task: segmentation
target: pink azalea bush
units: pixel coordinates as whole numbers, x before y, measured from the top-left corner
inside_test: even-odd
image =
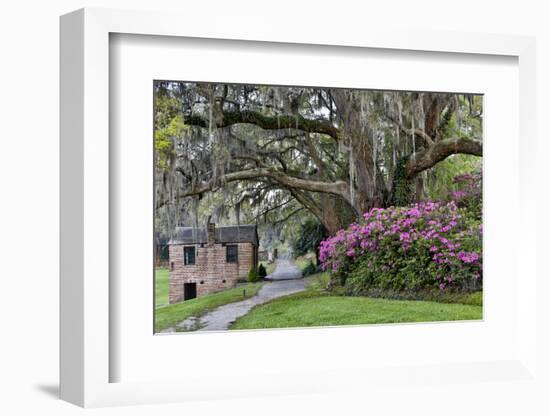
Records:
[[[482,214],[473,212],[466,207],[460,208],[455,201],[445,202],[424,202],[405,207],[375,208],[364,214],[362,221],[350,225],[347,229],[339,230],[337,234],[323,241],[320,248],[320,259],[325,270],[330,270],[350,294],[363,294],[373,290],[406,291],[419,291],[428,289],[473,291],[482,289],[482,237],[483,229],[480,219]],[[460,199],[468,195],[459,195]]]
[[[450,192],[450,199],[456,202],[457,206],[461,208],[466,208],[468,214],[473,217],[481,220],[482,208],[482,172],[478,172],[473,174],[463,174],[455,176],[453,180],[453,183],[457,190]]]

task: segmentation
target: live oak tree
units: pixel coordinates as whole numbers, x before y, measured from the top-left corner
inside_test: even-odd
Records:
[[[427,182],[433,180],[434,166],[450,157],[459,154],[482,156],[482,96],[464,94],[354,90],[347,89],[174,82],[156,82],[155,87],[155,124],[157,225],[168,232],[178,223],[198,224],[198,210],[205,197],[215,209],[209,215],[222,215],[229,210],[233,210],[237,223],[244,212],[246,221],[261,221],[276,225],[306,213],[317,218],[331,234],[370,208],[404,204],[423,197]]]

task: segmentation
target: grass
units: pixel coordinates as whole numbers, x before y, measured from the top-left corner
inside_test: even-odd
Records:
[[[466,305],[483,306],[483,291],[471,293],[461,293],[454,295],[449,296],[448,300],[445,299],[440,302],[458,303],[462,303]]]
[[[158,308],[155,311],[155,333],[167,328],[173,326],[191,316],[198,317],[220,306],[230,303],[240,301],[255,295],[261,287],[263,283],[247,283],[247,284],[219,292],[210,294],[193,299],[181,302]],[[245,295],[242,294],[245,290]]]
[[[483,303],[483,298],[482,291],[478,291],[471,293],[451,293],[443,294],[439,296],[434,296],[434,298],[428,300],[432,300],[443,303],[457,303],[476,306],[482,307]]]
[[[446,303],[422,301],[394,300],[376,298],[334,295],[322,290],[326,285],[327,274],[322,273],[306,278],[312,282],[310,286],[306,291],[280,298],[254,308],[246,315],[240,318],[232,325],[231,329],[250,329],[349,325],[391,323],[470,320],[482,319],[482,307],[457,303]]]
[[[462,292],[454,292],[442,291],[438,289],[408,292],[402,291],[394,291],[382,289],[375,289],[362,293],[363,296],[373,298],[382,298],[396,300],[418,300],[442,303],[457,303],[482,307],[483,299],[482,291],[466,293]]]
[[[319,292],[325,292],[325,289],[328,285],[330,281],[330,274],[327,272],[319,273],[305,277],[305,281],[309,282],[308,286],[307,291],[316,293]]]
[[[166,268],[155,268],[155,307],[157,308],[161,306],[167,305],[169,301],[168,299],[169,285],[169,270]]]

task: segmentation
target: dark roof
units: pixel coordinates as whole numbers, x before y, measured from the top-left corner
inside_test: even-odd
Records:
[[[221,226],[215,228],[215,243],[240,243],[249,242],[257,246],[258,244],[257,225],[241,225],[239,226]],[[186,227],[177,227],[175,234],[169,242],[168,244],[195,244],[206,243],[206,230],[204,227],[200,228]]]

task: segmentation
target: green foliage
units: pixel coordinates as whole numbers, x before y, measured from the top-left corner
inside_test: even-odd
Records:
[[[157,129],[154,133],[154,147],[160,158],[159,167],[166,167],[166,160],[172,155],[174,147],[174,139],[182,135],[186,128],[181,115],[177,115],[164,127]]]
[[[297,256],[294,260],[295,265],[302,271],[308,266],[311,261],[312,263],[315,254],[310,252],[305,255],[298,257]]]
[[[474,214],[469,214],[467,207],[457,208],[457,199],[450,202],[427,202],[399,208],[373,209],[364,215],[365,222],[353,224],[346,230],[341,230],[334,236],[321,243],[321,258],[324,268],[334,272],[334,281],[344,285],[348,295],[383,296],[385,291],[389,295],[402,292],[409,296],[437,288],[453,292],[470,292],[482,289],[482,237],[483,229],[480,219]],[[472,192],[460,191],[452,196],[467,199],[479,200],[476,188],[467,186]],[[462,175],[456,179],[465,183],[470,183],[471,175]]]
[[[331,276],[329,272],[319,272],[309,276],[305,278],[309,283],[307,290],[314,291],[321,293],[328,293],[327,290],[330,284]],[[335,294],[335,292],[331,292],[331,294]]]
[[[292,243],[292,247],[295,255],[300,256],[307,254],[309,252],[317,250],[322,240],[327,236],[327,232],[325,228],[317,218],[310,217],[305,222],[301,224],[297,237]]]
[[[396,166],[394,172],[392,187],[391,203],[395,206],[405,206],[411,203],[414,198],[414,182],[407,178],[406,169],[405,167],[409,159],[409,156],[403,156],[396,162]]]
[[[172,157],[174,148],[174,140],[182,135],[187,128],[184,122],[180,108],[181,104],[178,99],[162,94],[157,94],[155,105],[155,115],[154,147],[159,157],[159,161],[158,166],[162,168],[166,167],[168,159]]]
[[[457,203],[457,206],[466,210],[466,214],[472,219],[481,221],[482,217],[482,174],[480,170],[472,174],[466,174],[458,175],[454,178],[453,183],[456,190],[449,193],[449,198]]]
[[[447,199],[450,192],[457,191],[460,185],[455,182],[455,177],[460,174],[473,174],[480,171],[482,166],[482,159],[476,156],[461,154],[453,155],[442,161],[426,172],[426,181],[424,181],[424,188],[429,199],[434,200],[440,200]]]
[[[155,129],[166,127],[177,115],[181,114],[181,108],[182,102],[178,98],[170,96],[166,94],[159,94],[161,93],[155,95],[155,120],[154,118]]]
[[[275,262],[271,262],[263,261],[265,262],[261,262],[260,265],[261,266],[265,269],[266,273],[266,275],[270,275],[271,274],[275,271],[276,265],[276,263]]]
[[[349,273],[345,280],[346,294],[377,297],[384,297],[391,298],[391,292],[401,292],[411,294],[417,293],[427,288],[434,287],[438,282],[432,273],[426,273],[426,269],[430,266],[429,250],[429,246],[421,247],[417,244],[414,248],[421,256],[417,257],[410,250],[408,255],[400,260],[395,270],[383,268],[387,262],[393,262],[398,253],[393,252],[385,253],[375,257],[373,261],[366,257],[355,264],[351,273]]]
[[[480,259],[482,251],[481,222],[468,216],[465,209],[458,209],[456,213],[441,209],[425,219],[421,219],[414,224],[416,231],[405,248],[401,241],[389,235],[380,239],[378,249],[359,257],[345,281],[346,292],[350,295],[360,295],[392,297],[392,293],[402,293],[405,298],[422,299],[436,287],[446,288],[450,292],[468,292],[480,290],[482,282],[480,277],[481,267]],[[448,226],[428,226],[430,222],[441,223],[446,221],[458,224],[452,228]],[[441,236],[437,238],[426,238],[432,228]],[[472,256],[476,258],[475,262],[469,263]],[[447,232],[441,231],[450,228]]]
[[[267,272],[266,269],[262,263],[261,262],[258,268],[258,276],[259,278],[263,278],[267,276]]]
[[[253,283],[258,281],[259,280],[259,276],[258,271],[256,268],[257,267],[252,267],[249,272],[247,276],[247,281]]]
[[[310,261],[304,269],[302,269],[302,274],[304,277],[315,274],[320,272],[321,270],[320,266],[316,266],[310,259]]]

